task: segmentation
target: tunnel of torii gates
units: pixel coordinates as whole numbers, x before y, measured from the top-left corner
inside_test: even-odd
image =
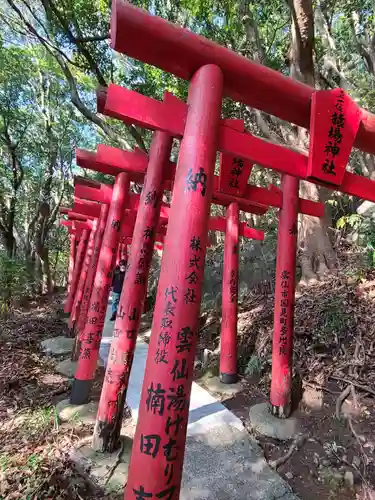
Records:
[[[186,438],[189,404],[209,221],[210,205],[219,201],[228,206],[227,224],[231,227],[233,203],[240,209],[249,204],[280,207],[276,275],[272,375],[270,399],[274,415],[287,416],[290,410],[290,376],[291,372],[297,211],[304,213],[298,195],[299,179],[375,202],[375,182],[345,170],[353,146],[373,154],[375,150],[375,117],[357,106],[343,90],[318,91],[249,60],[199,36],[119,0],[114,0],[112,9],[111,46],[117,51],[190,81],[187,104],[166,93],[163,103],[111,84],[99,98],[99,110],[108,115],[139,126],[155,130],[143,189],[134,228],[127,275],[121,299],[121,312],[115,324],[115,338],[111,350],[105,378],[106,388],[120,387],[105,409],[100,402],[95,434],[99,442],[108,441],[115,434],[117,410],[122,404],[132,359],[139,314],[134,314],[133,298],[138,292],[135,283],[139,263],[134,256],[150,259],[148,240],[141,231],[143,218],[150,227],[157,228],[164,179],[173,180],[173,188],[148,355],[125,495],[126,499],[162,498],[173,500],[179,498]],[[249,134],[234,122],[221,120],[222,100],[225,96],[310,130],[309,153],[305,154],[273,144]],[[101,249],[85,327],[83,332],[80,359],[85,357],[86,342],[90,335],[97,341],[96,330],[91,329],[93,318],[98,323],[104,321],[103,310],[95,311],[99,302],[96,291],[104,281],[100,266],[102,253],[117,252],[105,241],[111,227],[119,233],[117,222],[123,213],[132,170],[121,169],[121,160],[125,152],[109,152],[99,146],[95,161],[109,163],[117,155],[113,173],[116,177]],[[283,173],[282,193],[274,189],[266,190],[268,196],[278,200],[276,204],[256,200],[263,192],[246,185],[244,192],[235,191],[246,161]],[[175,175],[168,176],[171,137],[181,140]],[[217,150],[222,154],[220,178],[216,180],[214,173]],[[76,375],[75,385],[80,386],[83,394],[87,393],[87,384]],[[143,154],[136,150],[134,157],[141,158]],[[229,167],[225,168],[225,158],[229,158]]]
[[[144,261],[145,241],[148,245],[147,256],[156,224],[158,232],[164,235],[163,224],[167,221],[170,208],[160,202],[165,187],[170,189],[177,168],[170,160],[171,136],[163,132],[155,132],[149,158],[138,150],[132,153],[102,145],[98,146],[98,154],[77,150],[77,164],[83,167],[118,176],[126,172],[129,180],[137,180],[147,172],[141,197],[127,192],[129,202],[123,206],[138,208],[129,260],[129,264],[114,330],[115,340],[111,349],[99,410],[94,442],[96,448],[110,450],[117,444],[120,430],[127,385],[143,301],[145,296],[149,264]],[[223,302],[220,367],[221,380],[225,383],[237,382],[237,301],[238,267],[238,237],[243,236],[262,239],[262,233],[239,223],[239,209],[256,214],[264,214],[270,206],[281,207],[283,198],[281,191],[273,185],[266,189],[246,184],[253,164],[240,158],[221,154],[220,159],[220,176],[214,178],[214,203],[228,206],[226,219],[215,217],[209,218],[208,229],[225,231],[224,271],[223,282]],[[90,320],[90,311],[96,312],[95,319],[101,314],[104,318],[109,291],[103,287],[101,305],[87,293],[87,285],[77,286],[75,277],[80,275],[82,282],[86,277],[86,283],[90,283],[87,273],[82,267],[84,261],[78,250],[76,268],[71,279],[71,290],[66,306],[73,304],[72,314],[81,317],[73,308],[86,294],[86,302],[90,302],[86,312],[88,320],[82,327],[80,356],[71,401],[76,404],[86,402],[89,397],[89,391],[94,374],[103,324]],[[102,208],[96,203],[83,202],[84,198],[98,202],[113,204],[115,198],[110,187],[101,184],[99,191],[96,186],[81,185],[78,179],[75,189],[76,201],[71,211],[62,209],[71,218],[88,216],[100,218]],[[324,205],[302,199],[298,200],[298,192],[293,202],[293,221],[284,217],[285,232],[296,246],[296,227],[298,211],[314,216],[323,216]],[[197,272],[203,267],[201,242],[196,238],[190,259],[184,300],[188,303],[196,301]],[[172,325],[177,289],[173,287],[166,292],[166,307],[169,311],[162,320],[165,330]],[[99,267],[106,276],[110,275],[116,250],[106,235],[107,251],[100,249],[108,257],[105,270],[99,256]],[[132,228],[125,216],[113,220],[109,215],[106,227],[116,236],[113,227],[123,223],[132,233]],[[160,363],[166,363],[166,348],[170,340],[168,336],[160,342],[155,354]],[[225,120],[226,124],[244,130],[243,122],[236,120]],[[190,350],[191,332],[187,331],[188,349],[182,346],[180,350]],[[92,256],[100,252],[91,250],[88,243],[86,252]],[[156,186],[154,171],[159,167],[158,182]],[[164,151],[160,146],[168,142],[168,149]],[[85,304],[81,303],[81,314]],[[145,279],[138,279],[141,273]],[[291,213],[288,207],[284,212]],[[153,212],[157,213],[150,221]],[[144,212],[139,216],[142,206]],[[165,176],[159,176],[164,170]]]
[[[163,238],[170,208],[164,203],[159,203],[165,187],[170,189],[176,166],[169,160],[171,143],[170,135],[155,131],[149,158],[138,151],[130,153],[103,145],[98,146],[98,154],[77,150],[77,165],[117,176],[127,172],[128,180],[139,180],[147,171],[141,196],[125,192],[128,200],[124,205],[125,209],[138,210],[135,224],[135,212],[130,219],[128,214],[113,220],[109,215],[104,231],[108,230],[119,242],[124,229],[130,235],[134,231],[126,276],[114,330],[115,341],[111,349],[100,405],[94,443],[95,448],[110,450],[117,444],[120,430],[127,385],[144,298],[146,293],[147,277],[150,261],[145,262],[145,242],[148,256],[153,243],[152,236],[156,230]],[[226,232],[224,257],[223,300],[220,366],[221,380],[225,383],[237,382],[237,297],[238,269],[238,236],[262,240],[264,234],[239,222],[239,209],[256,214],[264,214],[269,206],[282,207],[282,192],[273,185],[266,189],[246,184],[253,164],[238,158],[220,155],[220,176],[215,178],[214,202],[228,206],[226,220],[219,217],[210,217],[208,229]],[[94,262],[83,267],[85,260],[78,248],[75,270],[71,278],[70,292],[66,304],[66,309],[77,322],[80,339],[80,354],[71,400],[75,404],[87,403],[96,365],[105,312],[109,293],[110,275],[116,248],[107,235],[99,239],[106,241],[107,249],[95,250],[94,235],[90,234],[91,243],[87,244],[86,259]],[[70,219],[90,217],[100,218],[103,208],[93,201],[111,205],[115,200],[112,187],[76,178],[75,201],[71,211],[65,208],[61,209]],[[202,244],[197,240],[195,253],[189,262],[189,275],[184,300],[196,302],[195,286],[197,279],[197,272],[203,265],[200,254]],[[310,215],[321,216],[324,211],[323,205],[296,197],[295,204],[295,219],[293,223],[287,221],[287,233],[295,241],[297,214],[298,210]],[[94,276],[90,277],[87,271],[97,266],[109,280],[102,288],[99,305],[96,297],[90,297]],[[167,304],[170,312],[163,321],[163,325],[170,325],[177,289],[171,289]],[[165,363],[166,345],[162,344],[158,347],[156,356],[160,357],[160,363]],[[89,319],[92,311],[97,314],[92,317],[102,316],[101,323]],[[231,120],[231,125],[243,129],[243,122]],[[156,185],[154,172],[159,167],[158,185]],[[239,196],[228,195],[224,192],[234,190]],[[123,223],[120,234],[113,229]],[[168,150],[159,149],[167,140]],[[165,178],[159,177],[164,168],[166,173]],[[241,197],[243,192],[252,199]],[[87,241],[88,236],[83,234],[82,239]],[[95,262],[94,255],[99,256]],[[125,358],[126,362],[118,363]]]

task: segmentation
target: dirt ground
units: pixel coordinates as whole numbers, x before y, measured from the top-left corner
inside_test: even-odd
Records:
[[[62,296],[54,296],[52,299],[29,303],[27,307],[15,311],[11,317],[1,319],[0,326],[0,500],[16,499],[29,500],[91,500],[95,499],[122,500],[122,495],[105,496],[103,491],[88,480],[85,471],[77,470],[69,460],[68,453],[73,444],[85,443],[92,432],[92,427],[76,422],[60,425],[54,407],[58,400],[68,397],[69,385],[67,379],[54,372],[55,361],[40,352],[40,342],[44,339],[68,333],[65,325],[58,314],[62,311]],[[99,379],[95,389],[98,393]]]
[[[294,402],[303,440],[287,460],[277,470],[288,482],[301,500],[316,500],[348,499],[375,500],[375,494],[375,273],[371,271],[352,273],[351,257],[343,256],[344,265],[335,276],[297,292],[294,354],[295,376],[303,384]],[[54,405],[69,394],[69,381],[54,373],[54,361],[40,352],[40,340],[68,333],[60,315],[62,308],[62,296],[57,295],[50,299],[31,303],[0,322],[0,499],[44,500],[87,500],[96,499],[119,500],[123,495],[105,496],[104,492],[89,480],[85,472],[76,469],[67,456],[70,447],[87,441],[93,428],[74,422],[62,425],[58,421]],[[239,363],[245,389],[242,393],[222,402],[249,426],[248,416],[250,405],[267,400],[270,377],[270,364],[272,329],[272,284],[251,293],[241,307],[239,318]],[[213,311],[202,318],[200,325],[197,374],[207,360],[206,370],[216,370],[220,330],[217,312]],[[283,443],[255,436],[269,461],[285,456],[293,442]],[[99,396],[100,376],[93,391]]]
[[[284,464],[276,469],[291,486],[300,499],[308,500],[359,499],[374,499],[375,475],[374,453],[375,443],[375,403],[373,399],[358,396],[357,407],[352,400],[347,400],[342,407],[342,418],[338,419],[335,416],[337,398],[341,391],[337,384],[332,384],[323,389],[307,385],[303,389],[303,398],[294,414],[298,419],[301,433],[304,437],[303,443]],[[243,380],[245,392],[222,402],[243,421],[246,427],[250,429],[249,410],[252,405],[267,401],[267,395],[260,391],[257,381],[248,378]],[[285,455],[293,442],[282,443],[272,439],[255,436],[261,446],[268,461],[273,461]],[[352,429],[347,421],[350,417]],[[366,469],[365,479],[363,476]]]
[[[303,442],[277,470],[288,482],[299,497],[304,500],[358,499],[375,500],[375,272],[361,265],[361,255],[342,249],[337,273],[307,287],[297,289],[295,319],[293,400],[294,414],[298,419]],[[269,283],[252,292],[240,308],[238,327],[239,349],[239,366],[245,390],[236,396],[222,402],[244,422],[249,431],[249,408],[256,403],[266,402],[270,385],[273,313],[273,283]],[[201,359],[208,358],[208,370],[217,375],[220,323],[211,315],[201,329],[199,344]],[[284,443],[254,435],[263,449],[267,460],[273,461],[286,455],[293,442]]]

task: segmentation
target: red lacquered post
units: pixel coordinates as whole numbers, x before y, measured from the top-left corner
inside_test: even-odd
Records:
[[[222,299],[221,347],[220,356],[220,381],[225,384],[229,384],[236,383],[238,379],[237,366],[237,322],[238,300],[238,279],[239,257],[239,208],[238,203],[232,203],[227,207],[224,252],[223,278]]]
[[[106,224],[108,212],[108,204],[102,204],[100,214],[98,221],[98,226],[95,235],[94,246],[91,261],[88,268],[79,314],[76,324],[76,332],[74,345],[72,350],[71,359],[73,361],[77,361],[79,356],[81,345],[81,335],[84,329],[86,321],[89,305],[89,303],[96,273],[98,260]]]
[[[116,266],[118,266],[121,259],[121,248],[122,244],[121,242],[118,246],[116,257]]]
[[[70,236],[70,253],[69,258],[68,279],[68,294],[70,293],[71,285],[72,280],[73,276],[75,262],[76,250],[76,236],[74,232]]]
[[[104,233],[106,225],[108,213],[108,205],[104,203],[101,207],[101,211],[98,223],[98,227],[95,234],[94,249],[90,266],[89,267],[86,279],[80,312],[77,324],[77,328],[78,332],[82,332],[84,328],[94,281],[96,273],[100,250],[102,245]]]
[[[104,235],[99,257],[96,275],[89,305],[86,324],[81,339],[81,348],[70,400],[71,404],[83,404],[89,401],[92,383],[97,365],[100,344],[106,313],[117,249],[120,239],[121,223],[127,200],[129,188],[129,180],[126,173],[120,173],[116,177]]]
[[[298,179],[285,175],[282,180],[283,203],[279,216],[276,273],[274,317],[274,327],[272,357],[272,375],[270,397],[272,413],[280,418],[287,418],[291,412],[291,388],[292,374],[293,340],[295,293],[296,254],[297,246],[298,220],[298,199],[299,183]]]
[[[86,248],[86,252],[84,258],[75,295],[69,322],[69,327],[73,328],[76,321],[79,315],[82,301],[85,284],[89,267],[92,257],[93,253],[95,236],[97,229],[97,220],[93,220],[93,225]]]
[[[102,389],[97,419],[93,437],[93,447],[98,450],[111,452],[117,446],[121,428],[125,400],[133,357],[147,290],[148,277],[160,213],[165,175],[165,171],[169,161],[172,143],[172,138],[166,133],[157,131],[154,134],[151,146],[146,177],[140,199],[133,235],[129,259],[114,329],[114,338],[109,355],[105,378]]]
[[[126,240],[123,244],[121,252],[121,259],[127,260],[128,258],[128,248]]]
[[[134,440],[125,495],[126,500],[142,498],[161,498],[175,500],[179,498],[183,465],[198,321],[203,280],[208,228],[208,221],[213,189],[214,169],[217,149],[223,87],[223,77],[220,69],[212,64],[199,69],[194,75],[190,84],[188,101],[189,109],[179,155],[159,283],[139,412],[139,417]]]
[[[76,254],[76,259],[72,279],[70,291],[66,300],[64,308],[64,313],[71,313],[78,284],[83,263],[85,255],[90,232],[91,231],[85,228],[82,233]]]

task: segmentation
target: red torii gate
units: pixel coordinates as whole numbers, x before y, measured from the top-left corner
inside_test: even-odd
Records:
[[[338,190],[375,201],[375,183],[345,171],[348,155],[355,140],[357,146],[374,153],[375,120],[373,116],[359,111],[341,91],[329,93],[315,92],[310,88],[254,63],[198,36],[139,10],[119,0],[114,0],[111,24],[112,47],[119,51],[165,70],[190,81],[187,114],[178,123],[178,108],[160,121],[161,106],[151,126],[182,138],[162,267],[151,338],[137,426],[125,495],[127,499],[144,497],[174,500],[179,497],[186,432],[191,380],[199,305],[184,305],[179,290],[174,310],[171,342],[169,349],[174,372],[182,376],[171,378],[170,366],[157,367],[154,358],[158,341],[155,334],[165,311],[165,293],[173,286],[183,291],[189,255],[205,256],[208,211],[213,191],[213,171],[217,149],[249,160],[297,178],[332,186]],[[304,127],[310,126],[312,133],[309,157],[296,153],[220,125],[221,102],[224,94]],[[291,290],[288,272],[277,276],[277,288]],[[191,180],[199,181],[203,172],[206,177],[204,193],[202,184],[192,190]],[[282,306],[280,317],[285,319],[287,329],[292,318],[287,317],[286,307]],[[195,290],[200,299],[202,274]],[[143,112],[137,116],[141,123],[148,119]],[[327,143],[322,142],[322,133],[326,134]],[[157,454],[162,448],[171,452]],[[178,125],[173,134],[170,125]],[[324,111],[318,119],[318,108]],[[109,89],[106,104],[111,100]]]
[[[134,154],[99,144],[98,152],[96,155],[86,152],[78,151],[78,164],[89,169],[93,163],[95,169],[110,174],[118,173],[122,168],[127,171],[131,159]],[[281,191],[274,187],[269,191],[258,187],[245,184],[244,196],[248,196],[248,200],[241,199],[216,190],[212,199],[221,204],[228,204],[234,201],[238,201],[241,208],[247,209],[242,206],[245,202],[252,206],[255,197],[255,203],[267,202],[271,205],[281,207],[282,201]],[[319,207],[316,203],[306,200],[301,199],[299,202],[300,211],[312,215],[323,215],[323,207]],[[137,152],[137,163],[132,162],[132,173],[136,178],[143,173],[146,167],[142,161],[147,157],[142,153]],[[233,127],[234,123],[240,120],[225,120],[221,122]],[[289,400],[290,385],[287,384],[286,393],[283,398]],[[286,222],[289,231],[292,226],[295,226],[295,221]],[[295,265],[295,261],[293,257],[289,263],[289,267],[294,269]],[[236,123],[235,130],[243,130],[243,125]],[[169,102],[184,104],[169,96]],[[221,180],[215,176],[215,186],[220,186]],[[176,167],[171,163],[168,170],[173,173]],[[290,356],[285,352],[285,360],[289,360],[286,364],[290,365]],[[288,348],[284,345],[282,350],[291,350],[291,341]],[[290,306],[293,310],[293,301],[290,299]],[[223,164],[226,156],[221,154]],[[107,92],[103,92],[101,96],[106,96]],[[278,237],[282,238],[283,230]],[[288,329],[292,331],[292,323]],[[151,100],[146,97],[148,104]],[[288,255],[295,255],[294,251]],[[285,329],[284,324],[279,327]],[[296,238],[294,238],[294,246],[295,247]],[[280,386],[281,381],[275,385]],[[115,116],[119,116],[118,111]],[[275,374],[274,381],[277,379]],[[289,245],[290,250],[293,247]],[[285,374],[282,379],[285,380]],[[292,318],[292,310],[290,315]],[[130,92],[123,89],[126,92]]]
[[[101,449],[112,449],[116,444],[119,430],[118,426],[121,419],[122,412],[117,410],[122,407],[125,396],[124,386],[126,387],[133,352],[133,346],[128,349],[116,347],[116,339],[111,354],[105,384],[103,388],[99,413],[94,440],[94,447]],[[233,265],[228,276],[225,276],[223,284],[224,290],[231,290],[229,301],[224,298],[223,325],[222,374],[223,382],[233,382],[237,379],[236,344],[236,336],[232,334],[236,327],[237,278],[234,286],[230,284],[238,268],[238,259],[237,265]],[[113,174],[121,171],[119,166],[128,171],[128,163],[133,154],[113,148],[100,145],[97,154],[79,151],[77,157],[77,163],[86,168],[92,168],[108,174]],[[265,198],[274,205],[281,206],[282,202],[281,192],[276,188],[268,190],[246,185],[250,167],[245,178],[244,194],[252,190],[258,199],[259,209],[264,204]],[[216,188],[214,202],[230,206],[228,210],[236,211],[237,200],[247,212],[249,205],[253,207],[252,198],[246,199],[222,193]],[[323,215],[322,206],[308,200],[300,200],[302,209],[312,215]],[[120,300],[126,304],[127,313],[118,317],[122,320],[136,321],[137,316],[130,313],[138,309],[129,305],[129,300]],[[137,176],[142,172],[138,165],[143,156],[138,154],[136,161],[131,164],[132,171],[130,175]],[[116,365],[123,366],[119,361],[124,354],[128,354],[125,365],[129,367],[123,374],[122,369],[116,374]],[[124,332],[137,330],[127,325],[117,328],[117,321],[114,330]],[[232,333],[225,338],[227,318],[232,319],[232,325],[228,325],[228,331]],[[227,246],[233,255],[233,243],[229,237]],[[172,179],[175,166],[170,162],[169,169]],[[220,187],[222,178],[215,178],[215,185]],[[134,297],[134,288],[129,277],[130,288]],[[135,343],[135,335],[131,335],[130,344]],[[222,156],[222,164],[225,163],[226,158]],[[238,186],[233,185],[233,190],[238,190]],[[147,192],[146,185],[143,195]],[[118,400],[120,394],[122,402]],[[117,388],[117,379],[120,384]],[[230,311],[235,305],[235,310]],[[107,418],[102,417],[108,414]],[[237,129],[242,129],[237,125]],[[138,241],[135,237],[133,241]],[[228,258],[228,249],[226,253]]]
[[[94,218],[94,224],[98,223],[98,230],[90,235],[90,240],[87,246],[84,262],[80,269],[80,280],[78,281],[76,290],[72,292],[74,294],[73,305],[69,323],[72,328],[74,322],[77,321],[77,336],[84,326],[84,320],[87,315],[88,303],[90,299],[94,277],[96,272],[97,262],[102,242],[108,208],[105,204],[94,203],[75,198],[73,210],[67,212],[70,219],[73,217],[83,218],[85,217]],[[131,211],[122,219],[125,224],[121,231],[121,238],[131,237],[136,215]],[[72,354],[72,359],[76,359],[79,350],[78,336],[77,342]],[[162,234],[157,234],[157,240],[160,241],[166,231],[161,225],[160,230]],[[63,214],[69,209],[63,208]],[[137,201],[137,199],[133,200],[133,206]],[[163,210],[164,217],[165,219],[165,210]],[[70,225],[66,223],[63,225]]]
[[[164,177],[159,175],[157,176],[160,187],[160,194],[158,195],[155,188],[147,190],[147,184],[150,179],[156,179],[151,174],[150,166],[147,171],[146,183],[141,196],[145,198],[142,204],[138,195],[130,195],[130,200],[128,204],[137,207],[150,206],[157,209],[154,218],[157,216],[156,221],[159,219],[160,207],[158,209],[156,203],[157,197],[162,195],[163,191],[162,187],[164,182]],[[147,156],[138,152],[132,153],[118,151],[122,152],[127,161],[123,166],[123,170],[112,167],[108,169],[105,165],[100,166],[101,171],[112,175],[125,171],[129,173],[129,177],[134,179],[134,175],[138,179],[145,174],[145,165],[138,169],[137,164],[141,159],[147,161]],[[129,321],[133,322],[139,321],[140,317],[139,311],[142,311],[145,290],[142,290],[138,297],[134,292],[134,283],[130,284],[131,292],[129,295],[137,305],[131,308],[127,300],[127,307],[133,313],[128,315]],[[76,387],[82,389],[82,381],[85,380],[88,388],[91,384],[93,374],[96,366],[93,361],[94,356],[90,354],[91,355],[84,359],[80,358],[77,372],[79,376],[80,363],[87,366],[85,373],[86,379],[81,379],[81,383],[77,384]],[[77,153],[77,163],[82,166],[96,170],[97,164],[94,154],[78,150]],[[83,196],[93,199],[97,199],[95,196],[95,187],[82,186],[76,185],[76,195]],[[239,224],[239,234],[247,237],[259,239],[260,233],[243,223]],[[147,224],[148,217],[143,214],[140,219],[141,223],[141,233],[148,232],[148,239],[151,243],[154,233],[154,226]],[[218,217],[210,218],[209,229],[225,231],[225,220]],[[79,394],[77,390],[71,397],[72,402],[82,401],[87,401],[89,394],[89,389],[83,394]],[[249,203],[245,208],[254,213],[261,214],[266,212],[267,207],[253,205]],[[85,344],[81,346],[81,352],[89,352],[92,348],[92,341],[91,337],[83,335]],[[132,270],[131,260],[132,252],[135,252],[133,243],[128,265],[127,277],[125,283],[129,280],[132,273],[128,270]],[[168,165],[169,159],[164,154],[159,163],[164,168]],[[161,219],[166,217],[167,206],[164,203],[161,207]],[[166,134],[158,133],[154,136],[157,139],[163,138]],[[90,211],[88,206],[84,213],[94,215],[96,214]],[[160,148],[157,141],[155,149],[158,154]],[[139,269],[136,273],[145,275],[145,272]],[[145,277],[139,284],[146,284],[147,281]],[[145,256],[138,256],[138,260],[140,258],[145,261]],[[76,203],[73,208],[81,208]],[[144,267],[148,270],[147,263],[144,262]],[[122,319],[121,311],[117,318]],[[307,210],[313,210],[308,204]],[[103,192],[101,192],[99,198],[103,196]],[[132,240],[138,242],[137,237]],[[120,311],[122,306],[122,300],[120,303]],[[115,326],[115,331],[120,329]],[[132,281],[136,283],[138,278]],[[138,327],[130,330],[137,330]]]
[[[186,105],[169,94],[165,96],[163,104],[122,88],[115,87],[116,92],[121,92],[123,99],[118,105],[112,100],[108,114],[126,121],[134,121],[139,124],[153,129],[167,127],[169,134],[172,129],[181,131],[181,125],[177,124],[176,117]],[[282,408],[274,413],[287,414],[290,409],[291,372],[292,368],[291,364],[294,300],[294,274],[290,276],[288,293],[283,289],[282,294],[287,294],[287,298],[282,298],[282,307],[287,311],[288,325],[283,324],[275,325],[275,330],[280,330],[280,348],[273,365],[275,372],[273,379],[272,394],[277,394],[274,399],[275,407]],[[290,269],[295,269],[295,262],[297,235],[297,215],[300,207],[302,212],[306,210],[306,204],[311,215],[323,215],[324,207],[311,201],[298,199],[298,180],[288,180],[284,210],[289,216],[282,216],[279,233],[279,251],[278,267],[282,266],[285,272],[290,273]],[[215,190],[213,194],[213,201],[222,204],[228,204],[236,200],[243,205],[244,199],[234,196],[229,192],[241,186],[231,185],[227,175],[234,170],[229,162],[229,169],[225,167],[229,156],[221,153],[221,173],[220,178],[214,177]],[[258,197],[258,203],[266,199],[271,205],[276,202],[270,199],[270,193],[279,199],[276,205],[282,206],[282,198],[280,190],[274,187],[268,191],[246,185],[248,173],[245,177],[245,184],[240,192],[245,196],[252,192]],[[112,168],[117,168],[122,158],[122,151],[100,145],[96,157],[98,162],[102,163],[101,168],[103,168],[104,156],[107,164],[111,162]],[[220,127],[244,132],[243,124],[238,124],[239,120],[222,120]],[[221,367],[221,380],[228,383],[236,381],[236,377],[231,370],[227,374],[222,362]],[[107,113],[107,104],[113,87],[101,92],[101,101],[102,111]],[[176,110],[173,114],[175,120],[174,126],[160,111],[160,104],[168,110],[168,117],[172,115],[170,105]],[[282,251],[284,241],[290,240],[287,250]],[[223,301],[228,304],[227,295],[224,287]],[[222,324],[225,330],[227,319],[225,314]],[[231,349],[234,353],[235,341],[232,337]],[[247,201],[252,204],[254,196],[250,195]],[[129,110],[123,106],[124,99],[129,106]],[[137,109],[137,98],[141,103]],[[227,193],[222,193],[219,189],[223,189]],[[245,138],[252,136],[243,134]],[[228,359],[235,362],[229,355]],[[221,360],[226,359],[223,355]]]

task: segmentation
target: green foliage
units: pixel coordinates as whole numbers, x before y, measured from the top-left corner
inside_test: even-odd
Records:
[[[355,213],[353,213],[340,217],[336,223],[336,228],[342,230],[346,236],[352,237],[359,246],[366,249],[368,254],[368,265],[371,267],[375,267],[375,227],[374,220],[370,217],[364,217]]]
[[[83,173],[74,165],[74,149],[76,145],[93,149],[99,141],[130,148],[135,144],[149,149],[151,132],[125,127],[117,120],[105,119],[95,112],[96,86],[114,82],[160,100],[166,90],[183,99],[187,96],[188,83],[154,67],[113,52],[108,44],[110,7],[106,0],[87,2],[83,0],[36,0],[32,2],[0,0],[4,16],[1,21],[0,56],[0,225],[10,220],[6,208],[16,198],[15,218],[13,232],[17,237],[17,254],[21,260],[30,257],[34,251],[32,226],[40,199],[46,196],[46,174],[53,172],[48,200],[53,208],[59,203],[70,204],[73,190],[68,186],[73,173]],[[212,0],[135,0],[133,4],[189,29],[247,57],[287,75],[290,71],[291,26],[292,18],[289,4],[282,0],[252,2],[248,0],[226,0],[219,2]],[[345,87],[361,106],[371,109],[375,107],[374,69],[371,65],[371,41],[374,28],[374,5],[368,0],[344,0],[340,2],[329,1],[315,1],[315,79],[317,88]],[[243,290],[252,282],[257,282],[269,277],[269,269],[274,267],[277,213],[272,211],[255,222],[268,232],[264,245],[247,242],[241,250],[241,285]],[[293,147],[293,129],[286,124],[225,98],[223,102],[223,116],[244,119],[247,128],[254,133]],[[328,200],[332,208],[334,224],[341,232],[358,231],[363,244],[373,253],[373,229],[356,214],[352,198],[335,192]],[[66,233],[57,230],[55,221],[51,221],[44,243],[50,247],[50,259],[56,281],[63,284],[68,249]],[[220,241],[209,254],[208,261],[216,264],[207,270],[206,292],[216,304],[220,291],[222,248]],[[10,149],[3,137],[6,127],[10,135],[24,179],[15,196]],[[351,156],[349,170],[369,176],[373,168],[367,156],[355,150]],[[253,183],[264,186],[271,182],[278,184],[278,175],[255,166],[250,177]],[[108,177],[85,172],[103,182],[108,182]],[[51,168],[51,153],[56,151],[58,157]],[[44,91],[48,83],[48,101]]]
[[[28,271],[25,263],[23,260],[11,259],[5,253],[0,253],[0,315],[6,315],[10,310],[13,302],[31,294],[33,289],[33,279]]]
[[[250,376],[259,375],[261,374],[264,367],[264,360],[263,360],[259,357],[255,355],[252,355],[248,362],[246,367],[245,370],[245,375]]]
[[[340,217],[336,224],[337,229],[342,229],[348,226],[352,228],[359,225],[361,219],[360,215],[356,214],[351,214]]]

